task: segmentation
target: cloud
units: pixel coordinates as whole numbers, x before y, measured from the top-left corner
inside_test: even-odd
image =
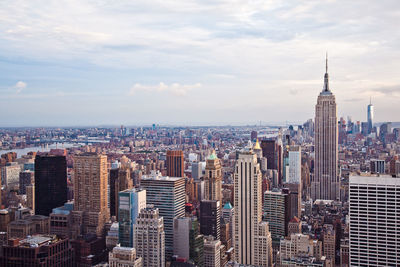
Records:
[[[176,96],[183,96],[193,89],[198,88],[202,86],[200,83],[184,85],[185,84],[173,83],[169,85],[168,85],[162,82],[161,82],[157,85],[142,85],[138,83],[131,87],[130,92],[129,90],[129,95],[133,95],[138,92],[163,92],[170,93]]]
[[[26,88],[27,87],[27,83],[26,83],[22,81],[18,81],[14,86],[14,89],[16,89],[16,93],[18,94],[22,92],[22,90]]]
[[[377,88],[370,89],[369,91],[375,96],[380,97],[378,96],[389,97],[400,97],[400,85],[394,85],[392,86],[385,86]]]

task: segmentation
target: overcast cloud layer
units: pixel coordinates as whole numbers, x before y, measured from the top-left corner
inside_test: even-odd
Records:
[[[100,125],[109,124],[137,125],[150,123],[192,125],[291,122],[301,122],[313,117],[317,95],[322,89],[325,51],[329,52],[329,71],[332,90],[336,96],[339,116],[352,116],[354,120],[365,120],[367,103],[372,96],[377,121],[400,121],[400,30],[400,4],[399,0],[305,1],[280,0],[264,1],[226,0],[222,1],[200,0],[117,0],[59,0],[55,1],[35,0],[3,0],[0,4],[0,126]]]

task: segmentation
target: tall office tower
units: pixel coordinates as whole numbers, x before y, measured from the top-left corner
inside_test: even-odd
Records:
[[[216,200],[220,201],[221,204],[222,200],[222,168],[220,160],[219,160],[216,155],[214,150],[211,155],[208,158],[206,162],[204,181],[205,181],[205,199],[208,200]]]
[[[130,169],[125,167],[120,167],[122,168],[115,169],[111,169],[110,172],[110,177],[109,181],[110,185],[110,216],[117,216],[118,218],[118,194],[120,191],[124,191],[124,190],[133,188],[133,181],[131,178],[131,174]]]
[[[264,259],[273,256],[269,252],[264,254],[262,242],[269,238],[269,233],[268,229],[260,230],[263,225],[262,220],[262,180],[260,168],[257,162],[257,157],[252,151],[251,147],[248,148],[239,153],[235,166],[234,181],[234,227],[235,253],[236,261],[241,264],[247,264],[261,266],[270,266],[260,264]]]
[[[340,186],[338,171],[338,124],[335,97],[329,89],[328,68],[326,59],[326,71],[324,79],[324,87],[321,93],[319,94],[316,106],[315,123],[315,170],[311,188],[311,196],[313,200],[318,199],[335,200],[339,198]]]
[[[165,242],[166,256],[169,257],[173,255],[173,222],[175,218],[184,217],[185,215],[185,179],[183,178],[163,176],[158,172],[153,172],[148,176],[142,176],[141,185],[146,191],[147,204],[152,204],[159,209],[160,216],[164,217]]]
[[[74,156],[74,217],[79,217],[83,227],[82,234],[91,233],[95,233],[99,237],[103,235],[105,223],[109,220],[108,198],[107,183],[107,156],[88,152]]]
[[[399,208],[400,194],[400,179],[387,176],[374,177],[358,176],[350,176],[349,183],[349,215],[350,259],[350,266],[400,266],[400,255],[398,249],[400,243],[399,226],[399,220],[400,212]]]
[[[284,184],[284,188],[282,189],[282,193],[287,194],[287,202],[288,200],[287,207],[287,216],[288,220],[293,219],[291,218],[296,217],[300,218],[301,216],[301,195],[302,197],[301,188],[299,184],[292,183],[294,184]]]
[[[67,201],[67,175],[66,156],[57,156],[49,155],[41,156],[37,155],[35,159],[35,214],[40,215],[49,216],[53,209],[64,205]]]
[[[133,247],[133,224],[135,223],[140,211],[146,207],[146,191],[138,189],[128,189],[123,191],[119,192],[119,209],[118,213],[119,231],[119,241],[122,247]]]
[[[28,170],[20,172],[19,183],[19,193],[22,194],[26,194],[26,186],[34,184],[34,172],[30,171],[31,170]]]
[[[194,180],[199,180],[202,176],[202,166],[201,162],[193,162],[191,166],[192,166],[192,178],[196,179]]]
[[[261,141],[261,145],[262,153],[263,157],[267,158],[267,167],[268,169],[277,170],[278,174],[278,183],[276,186],[281,183],[283,172],[283,155],[282,146],[278,141],[272,140],[263,140]]]
[[[143,257],[143,267],[165,267],[165,239],[163,217],[159,214],[159,210],[152,205],[148,205],[146,208],[141,210],[134,226],[134,246],[136,249],[138,257]]]
[[[215,237],[215,238],[219,240],[220,238],[220,227],[221,209],[220,202],[217,200],[202,200],[200,204],[200,232],[205,236],[211,235]]]
[[[370,98],[370,102],[367,108],[367,116],[368,130],[368,134],[370,134],[372,132],[373,128],[374,109],[374,105],[373,107],[372,102]]]
[[[220,240],[216,240],[213,236],[205,236],[204,239],[204,267],[220,267],[221,265],[221,254],[220,256],[221,250],[221,246],[222,244]]]
[[[184,168],[185,170],[184,161],[184,155],[182,150],[177,150],[175,151],[167,151],[167,159],[166,163],[167,171],[167,176],[174,177],[184,177]]]
[[[264,192],[264,205],[263,209],[264,215],[264,220],[269,223],[269,229],[271,233],[274,249],[278,250],[280,239],[287,235],[287,225],[290,219],[288,215],[289,198],[287,194],[277,189],[273,189],[273,191],[268,191]]]
[[[385,122],[387,123],[383,123],[380,125],[379,132],[379,137],[382,142],[386,142],[386,135],[390,134],[392,131],[391,122]]]
[[[35,209],[35,185],[28,185],[30,186],[26,186],[27,205],[27,207],[31,209],[33,212]]]
[[[174,254],[181,258],[193,260],[194,263],[199,266],[203,266],[203,251],[204,239],[203,235],[200,235],[198,228],[198,222],[196,217],[182,217],[174,220]]]
[[[301,184],[301,147],[299,146],[290,146],[289,149],[289,178],[286,182],[288,183]]]
[[[141,257],[137,257],[136,253],[136,249],[131,247],[125,247],[115,246],[109,254],[109,266],[112,267],[142,267],[143,265],[143,260]]]

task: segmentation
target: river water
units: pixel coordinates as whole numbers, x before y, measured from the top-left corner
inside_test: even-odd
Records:
[[[51,150],[49,149],[56,149],[56,148],[60,149],[74,147],[78,147],[82,146],[82,144],[72,143],[53,143],[53,144],[41,146],[29,147],[21,149],[4,150],[0,150],[0,155],[3,154],[10,152],[16,152],[18,158],[22,156],[27,154],[29,152],[47,152]]]

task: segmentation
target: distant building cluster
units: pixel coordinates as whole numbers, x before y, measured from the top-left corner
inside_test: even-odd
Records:
[[[149,127],[89,128],[34,128],[0,129],[0,173],[1,177],[0,218],[0,266],[89,266],[132,267],[195,266],[205,267],[250,266],[277,267],[308,266],[328,267],[341,266],[400,266],[399,240],[400,174],[400,129],[396,123],[374,123],[374,109],[371,101],[367,108],[365,123],[337,117],[336,99],[329,85],[327,64],[323,88],[316,100],[315,117],[298,126],[188,127],[165,127],[154,124]]]

